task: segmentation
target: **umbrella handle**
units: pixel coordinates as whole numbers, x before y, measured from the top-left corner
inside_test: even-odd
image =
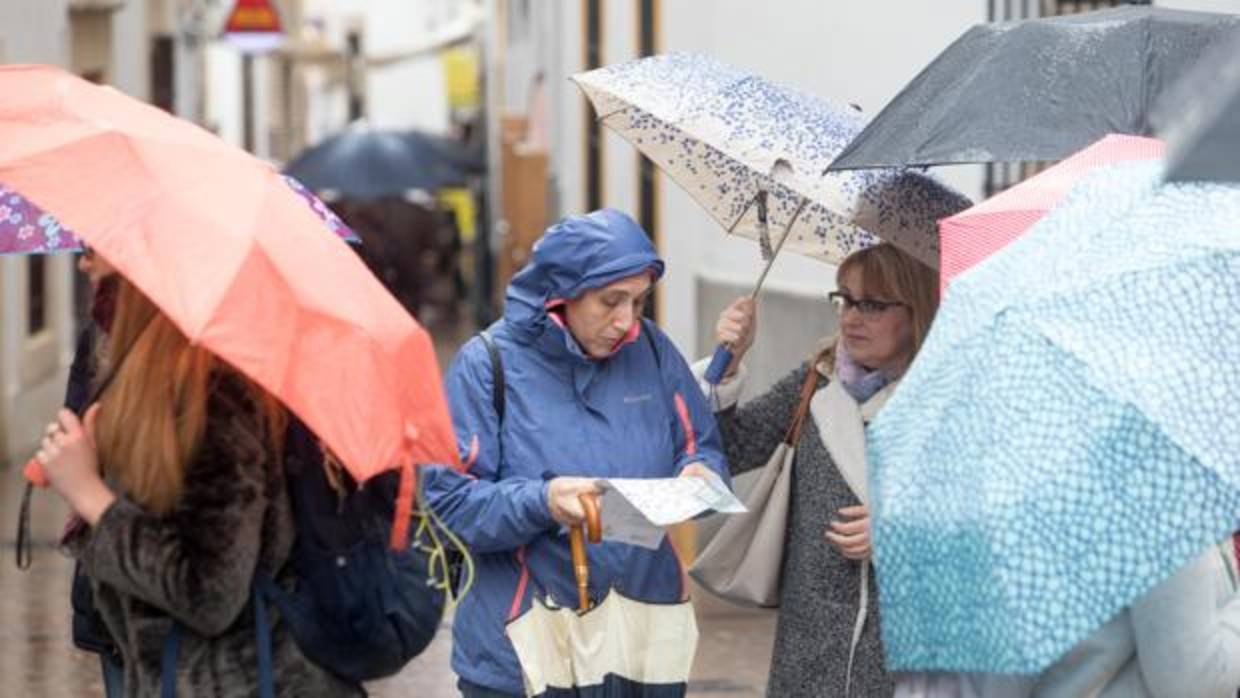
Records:
[[[25,465],[23,469],[23,474],[26,480],[36,487],[46,487],[49,483],[42,466],[36,458],[31,458]]]
[[[598,498],[598,495],[590,493],[581,493],[579,499],[585,512],[586,518],[585,530],[588,542],[597,544],[602,542],[602,532],[601,515]]]
[[[584,611],[589,609],[590,605],[588,589],[589,574],[588,559],[586,548],[587,534],[589,542],[598,543],[602,541],[601,519],[597,496],[593,494],[583,493],[578,496],[586,515],[586,522],[584,526],[580,524],[570,527],[570,544],[579,600],[579,610]]]
[[[589,609],[588,579],[589,575],[586,551],[585,534],[581,525],[574,525],[569,528],[573,566],[577,584],[579,600],[579,610],[584,611]]]
[[[716,348],[708,367],[704,375],[706,382],[710,385],[717,385],[721,382],[728,367],[731,363],[733,359],[733,354],[730,348],[727,344],[719,344]]]

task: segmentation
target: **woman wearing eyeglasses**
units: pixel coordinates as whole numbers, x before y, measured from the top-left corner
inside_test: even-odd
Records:
[[[870,563],[870,519],[867,507],[864,427],[884,404],[922,344],[938,304],[938,274],[891,245],[884,243],[851,254],[837,269],[837,290],[829,296],[839,317],[839,332],[764,394],[737,408],[736,400],[746,376],[742,359],[752,344],[757,324],[755,306],[749,298],[739,299],[721,313],[716,328],[717,341],[730,344],[735,357],[719,387],[706,389],[715,409],[733,476],[763,466],[786,433],[806,383],[815,383],[807,417],[796,445],[791,504],[786,537],[776,638],[767,694],[774,696],[891,696],[894,679],[884,671],[877,619],[877,593]],[[704,374],[705,361],[694,367]]]

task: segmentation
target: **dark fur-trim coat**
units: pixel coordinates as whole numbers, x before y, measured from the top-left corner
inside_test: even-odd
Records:
[[[177,665],[178,695],[196,698],[257,695],[256,639],[251,587],[255,569],[275,570],[277,579],[287,587],[291,581],[289,560],[295,533],[282,467],[259,434],[257,409],[236,378],[219,377],[209,401],[207,430],[201,449],[188,468],[182,498],[167,515],[151,514],[122,494],[103,514],[95,526],[67,540],[71,552],[81,561],[93,581],[96,605],[124,658],[126,696],[158,696],[161,654],[175,619],[185,627]],[[302,655],[273,607],[268,610],[273,623],[273,664],[277,695],[305,697],[365,695],[362,690],[327,673]]]

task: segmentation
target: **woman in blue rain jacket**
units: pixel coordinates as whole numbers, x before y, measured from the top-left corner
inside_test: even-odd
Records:
[[[715,421],[688,366],[668,338],[652,324],[641,320],[643,305],[664,268],[646,234],[630,216],[608,208],[582,216],[570,216],[548,229],[534,247],[532,261],[509,284],[504,316],[487,330],[499,350],[505,386],[503,416],[496,410],[492,360],[482,339],[476,336],[458,351],[445,380],[465,473],[432,467],[423,472],[426,501],[469,546],[478,565],[477,581],[455,612],[453,664],[465,697],[523,694],[523,680],[516,656],[504,632],[505,624],[527,610],[537,594],[561,605],[575,604],[576,590],[565,526],[583,518],[577,494],[596,491],[595,477],[659,478],[699,475],[708,470],[729,481]],[[597,603],[610,587],[634,599],[671,603],[684,598],[683,574],[667,537],[657,551],[611,541],[590,547],[590,593]]]

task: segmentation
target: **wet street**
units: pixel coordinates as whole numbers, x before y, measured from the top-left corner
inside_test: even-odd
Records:
[[[29,570],[19,571],[14,563],[16,524],[24,484],[18,466],[0,467],[0,698],[102,696],[98,657],[75,649],[71,642],[69,594],[72,563],[55,545],[69,510],[50,492],[35,492],[32,505],[33,563]],[[774,631],[774,613],[734,608],[701,592],[694,596],[701,635],[690,692],[694,698],[754,698],[763,694]],[[458,695],[450,668],[451,636],[450,618],[427,651],[408,665],[399,675],[367,686],[371,695],[381,698],[450,697]],[[454,349],[470,335],[469,329],[463,326],[453,331],[435,333],[441,368],[446,366]]]
[[[53,545],[68,514],[58,498],[47,492],[36,492],[33,504],[34,559],[30,570],[17,570],[14,557],[15,528],[23,485],[17,467],[0,468],[0,599],[0,694],[3,698],[50,697],[79,697],[103,695],[96,656],[74,649],[71,644],[69,594],[72,562]],[[751,698],[763,695],[775,617],[770,613],[733,608],[699,592],[695,598],[701,634],[690,694],[696,698]],[[383,698],[403,698],[412,696],[455,697],[455,678],[449,668],[451,631],[446,625],[429,649],[395,677],[369,685],[371,695]]]

